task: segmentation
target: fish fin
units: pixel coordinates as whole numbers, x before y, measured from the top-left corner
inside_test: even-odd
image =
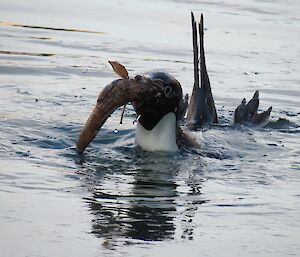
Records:
[[[128,79],[129,77],[127,69],[123,65],[118,62],[114,61],[108,61],[112,67],[115,73],[119,76],[124,79]]]

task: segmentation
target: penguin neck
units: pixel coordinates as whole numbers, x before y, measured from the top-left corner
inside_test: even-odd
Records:
[[[165,114],[151,130],[147,130],[139,121],[137,122],[135,138],[135,143],[145,151],[155,151],[174,152],[178,151],[178,147],[176,141],[176,116],[174,112],[170,112]]]

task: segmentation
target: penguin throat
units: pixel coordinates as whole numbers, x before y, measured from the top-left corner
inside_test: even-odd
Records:
[[[152,130],[166,114],[166,113],[148,112],[148,113],[140,115],[139,119],[138,119],[140,124],[146,129],[148,130]]]
[[[146,151],[156,151],[173,152],[177,152],[178,148],[176,141],[176,116],[174,112],[169,112],[162,117],[150,131],[144,127],[140,120],[137,123],[135,139],[135,143],[139,146]]]

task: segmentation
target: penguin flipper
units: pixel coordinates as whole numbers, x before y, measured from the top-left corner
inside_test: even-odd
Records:
[[[193,53],[194,73],[194,82],[192,94],[190,98],[190,101],[188,106],[187,117],[187,123],[190,125],[198,123],[199,118],[200,118],[197,112],[199,105],[198,97],[200,88],[199,83],[199,56],[198,39],[197,28],[197,24],[195,20],[193,12],[191,12],[192,31],[193,49]]]
[[[207,125],[214,123],[218,123],[218,119],[213,97],[211,89],[210,82],[206,67],[204,47],[204,31],[203,14],[201,14],[201,18],[200,22],[196,23],[193,13],[191,13],[192,20],[193,42],[194,64],[194,85],[192,94],[188,110],[188,115],[187,117],[188,125],[194,129]],[[199,48],[198,50],[197,27],[198,23],[199,43]],[[200,65],[200,84],[199,81],[199,63]],[[200,51],[200,63],[199,60],[199,49]]]
[[[241,104],[235,109],[234,118],[234,123],[248,124],[257,126],[262,127],[268,124],[269,122],[270,116],[271,110],[272,112],[272,107],[269,107],[268,110],[261,113],[258,113],[259,101],[259,91],[257,90],[254,94],[251,100],[246,104],[246,99],[244,98]]]

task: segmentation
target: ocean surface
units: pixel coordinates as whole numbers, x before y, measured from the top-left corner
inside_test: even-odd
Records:
[[[0,0],[0,257],[29,257],[168,256],[215,256],[271,257],[300,256],[300,66],[300,2],[296,0],[262,0],[250,1],[226,0],[198,1],[194,0],[130,1],[100,1]],[[153,70],[163,70],[172,74],[179,80],[185,93],[191,93],[193,84],[193,65],[190,14],[192,10],[197,18],[204,13],[206,61],[216,105],[221,124],[193,133],[203,148],[199,151],[185,149],[176,154],[151,153],[143,152],[134,145],[135,114],[131,106],[126,109],[123,125],[119,124],[122,109],[117,110],[107,121],[95,140],[83,155],[77,153],[74,146],[80,131],[96,101],[98,94],[104,86],[117,78],[107,60],[115,60],[125,65],[131,76]],[[244,97],[250,99],[256,89],[260,89],[260,111],[273,106],[270,123],[265,129],[233,125],[233,111]]]

